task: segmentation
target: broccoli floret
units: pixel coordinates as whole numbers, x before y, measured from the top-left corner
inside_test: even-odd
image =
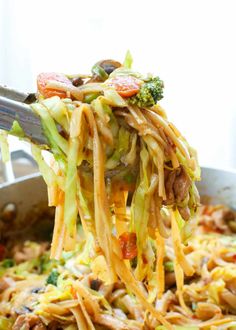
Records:
[[[163,90],[164,86],[163,81],[158,77],[156,77],[142,84],[140,90],[136,95],[129,98],[129,103],[133,105],[136,105],[140,107],[150,107],[156,104],[156,102],[162,99],[163,97]]]

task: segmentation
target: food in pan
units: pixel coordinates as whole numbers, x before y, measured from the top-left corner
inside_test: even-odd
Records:
[[[78,238],[75,250],[71,252],[63,252],[60,260],[50,259],[50,244],[45,241],[9,241],[4,249],[8,251],[0,264],[0,329],[8,330],[12,329],[16,330],[29,329],[39,330],[50,329],[65,329],[69,330],[84,329],[111,329],[115,330],[132,329],[151,329],[160,330],[165,329],[158,321],[132,293],[123,282],[119,279],[113,283],[106,283],[107,276],[105,263],[98,258],[97,263],[91,264],[92,257],[91,253],[93,242],[92,235],[86,240],[81,224],[78,224]],[[155,279],[148,283],[144,281],[139,283],[139,287],[149,303],[153,304],[154,308],[162,314],[166,321],[172,324],[174,329],[182,330],[213,329],[234,329],[236,325],[236,232],[235,224],[236,213],[222,205],[201,207],[198,219],[198,225],[193,236],[183,250],[194,270],[194,274],[190,276],[185,276],[184,284],[181,288],[177,288],[174,270],[176,260],[173,244],[170,238],[166,240],[164,262],[165,289],[161,297],[157,298],[157,287]],[[181,303],[178,289],[182,291],[182,301]],[[99,270],[100,278],[96,275]]]

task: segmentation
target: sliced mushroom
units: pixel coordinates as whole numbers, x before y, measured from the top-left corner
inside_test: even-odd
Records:
[[[121,63],[117,61],[115,61],[111,59],[106,59],[108,60],[103,60],[96,63],[98,65],[103,68],[105,72],[109,75],[111,73],[116,69],[120,67],[121,67]]]
[[[100,82],[104,81],[108,78],[109,74],[113,72],[113,71],[121,66],[121,65],[119,62],[109,59],[105,60],[102,60],[98,62],[94,65],[92,69],[93,77],[88,81],[89,83],[94,82]]]

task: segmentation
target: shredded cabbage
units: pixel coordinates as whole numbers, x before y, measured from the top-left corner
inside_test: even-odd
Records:
[[[130,51],[128,50],[126,54],[125,59],[123,65],[125,68],[131,69],[133,61],[133,59]]]
[[[5,164],[7,162],[11,159],[10,158],[9,146],[7,138],[7,133],[4,131],[0,130],[0,146],[1,150],[2,160]]]

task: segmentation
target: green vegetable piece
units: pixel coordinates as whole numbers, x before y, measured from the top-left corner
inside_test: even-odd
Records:
[[[121,127],[119,131],[118,142],[118,143],[117,147],[111,157],[107,160],[106,165],[106,169],[114,169],[119,163],[123,154],[127,151],[129,146],[129,142],[130,134],[125,128]]]
[[[148,232],[147,227],[149,217],[150,199],[148,195],[148,191],[150,183],[149,175],[148,170],[149,154],[145,145],[143,144],[141,148],[140,156],[141,160],[140,173],[140,180],[139,184],[134,192],[131,204],[131,231],[135,232],[137,236],[137,243],[138,255],[145,255],[147,258],[147,252],[144,242],[148,242]],[[138,278],[142,279],[145,277],[147,269],[144,264],[143,259],[138,257],[137,260],[137,266],[135,271]]]
[[[125,59],[123,65],[125,68],[130,69],[131,69],[133,61],[133,59],[130,51],[128,50],[126,53]]]
[[[22,138],[26,135],[25,134],[22,128],[17,120],[14,120],[12,126],[12,127],[9,133],[15,136]]]
[[[163,90],[164,86],[163,82],[159,77],[155,77],[144,83],[142,85],[138,94],[135,95],[128,99],[129,103],[133,105],[136,105],[140,107],[150,107],[154,105],[160,100],[163,98]]]
[[[173,272],[174,270],[174,263],[172,261],[168,261],[164,263],[164,265],[165,271],[169,272]]]
[[[90,103],[89,104],[94,100],[101,94],[97,93],[89,93],[91,94],[86,94],[83,101],[86,103]]]
[[[64,261],[62,260],[59,261],[55,259],[50,259],[49,254],[45,254],[41,256],[39,260],[40,261],[39,266],[39,273],[41,274],[46,273],[46,274],[53,270],[56,267],[61,264],[63,264]]]
[[[18,265],[14,265],[13,269],[14,274],[19,275],[25,277],[27,277],[29,273],[34,273],[38,274],[39,273],[40,265],[40,258],[35,258],[24,262],[19,263]],[[33,250],[34,246],[31,245]]]
[[[57,286],[57,283],[59,275],[58,271],[55,269],[54,268],[48,277],[46,281],[46,284],[51,284],[55,286]]]
[[[57,128],[56,124],[54,120],[47,110],[43,105],[38,103],[35,103],[31,105],[31,106],[34,112],[36,112],[41,118],[42,124],[43,130],[44,128],[44,133],[48,140],[51,147],[54,152],[54,156],[59,155],[67,154],[68,150],[68,142],[65,138],[61,136]]]
[[[48,186],[55,186],[57,183],[57,177],[55,174],[55,173],[45,161],[43,158],[41,149],[37,146],[36,145],[32,145],[32,154],[34,158],[38,165],[40,172],[42,175],[45,181]]]
[[[14,266],[15,264],[14,260],[12,259],[5,259],[1,262],[1,266],[5,268],[9,268]]]
[[[93,75],[98,77],[103,81],[104,81],[108,78],[108,74],[106,72],[100,65],[96,64],[92,67],[92,70],[91,70],[93,74]]]

